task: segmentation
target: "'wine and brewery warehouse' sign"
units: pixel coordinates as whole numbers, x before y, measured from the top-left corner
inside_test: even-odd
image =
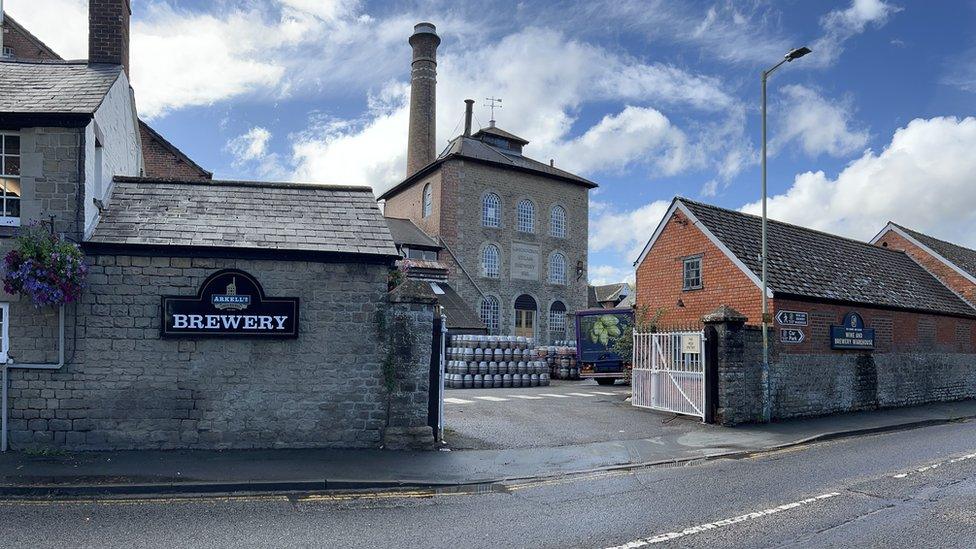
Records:
[[[875,345],[875,329],[865,328],[863,319],[857,312],[850,312],[845,315],[842,326],[831,326],[830,328],[832,349],[874,349]]]
[[[298,334],[298,297],[267,297],[258,281],[248,273],[238,270],[224,270],[213,274],[205,280],[196,296],[163,296],[162,301],[162,337],[228,337],[251,338],[296,338]]]

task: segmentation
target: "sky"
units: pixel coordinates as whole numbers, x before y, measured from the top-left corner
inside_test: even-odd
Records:
[[[959,244],[976,248],[976,0],[694,1],[634,0],[534,1],[192,0],[133,0],[131,74],[140,116],[218,178],[282,180],[373,186],[377,195],[403,178],[405,167],[410,50],[407,40],[416,21],[433,21],[443,41],[438,51],[437,149],[462,130],[464,98],[476,98],[475,123],[484,127],[490,117],[484,98],[502,97],[504,107],[496,112],[497,125],[530,141],[524,153],[600,183],[590,194],[588,279],[595,284],[633,280],[634,262],[675,195],[754,213],[760,211],[760,74],[793,48],[808,45],[814,53],[779,68],[769,80],[769,217],[867,241],[890,220]],[[5,0],[5,10],[67,59],[87,57],[87,0]]]

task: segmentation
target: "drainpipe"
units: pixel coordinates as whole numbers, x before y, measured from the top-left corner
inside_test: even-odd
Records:
[[[59,342],[58,355],[59,359],[57,363],[16,363],[9,361],[3,365],[2,376],[2,427],[0,435],[0,452],[7,452],[8,446],[8,370],[15,369],[58,370],[64,366],[65,362],[65,321],[64,304],[59,307]]]

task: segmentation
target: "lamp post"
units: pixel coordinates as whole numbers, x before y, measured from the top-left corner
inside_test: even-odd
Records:
[[[769,344],[768,327],[772,321],[768,309],[767,288],[768,284],[767,279],[767,82],[770,75],[783,64],[798,59],[812,51],[804,45],[787,53],[781,61],[772,67],[762,72],[761,78],[762,98],[762,148],[761,171],[762,216],[761,231],[761,276],[763,361],[761,375],[761,382],[763,401],[762,420],[767,423],[771,418],[771,410],[769,376]]]

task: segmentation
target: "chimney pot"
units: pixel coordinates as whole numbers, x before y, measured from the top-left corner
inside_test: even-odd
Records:
[[[411,176],[434,160],[436,155],[436,50],[441,41],[436,32],[436,27],[430,22],[421,22],[415,25],[413,34],[408,41],[413,51],[411,67],[411,84],[406,175]]]
[[[473,106],[475,102],[473,99],[465,99],[465,115],[464,136],[468,138],[471,134],[472,124],[473,110]]]
[[[551,158],[550,161],[550,167],[554,167],[554,159]]]
[[[129,28],[131,12],[129,0],[89,0],[89,46],[88,59],[89,63],[104,63],[122,65],[127,77],[129,73],[129,42],[130,32]]]

